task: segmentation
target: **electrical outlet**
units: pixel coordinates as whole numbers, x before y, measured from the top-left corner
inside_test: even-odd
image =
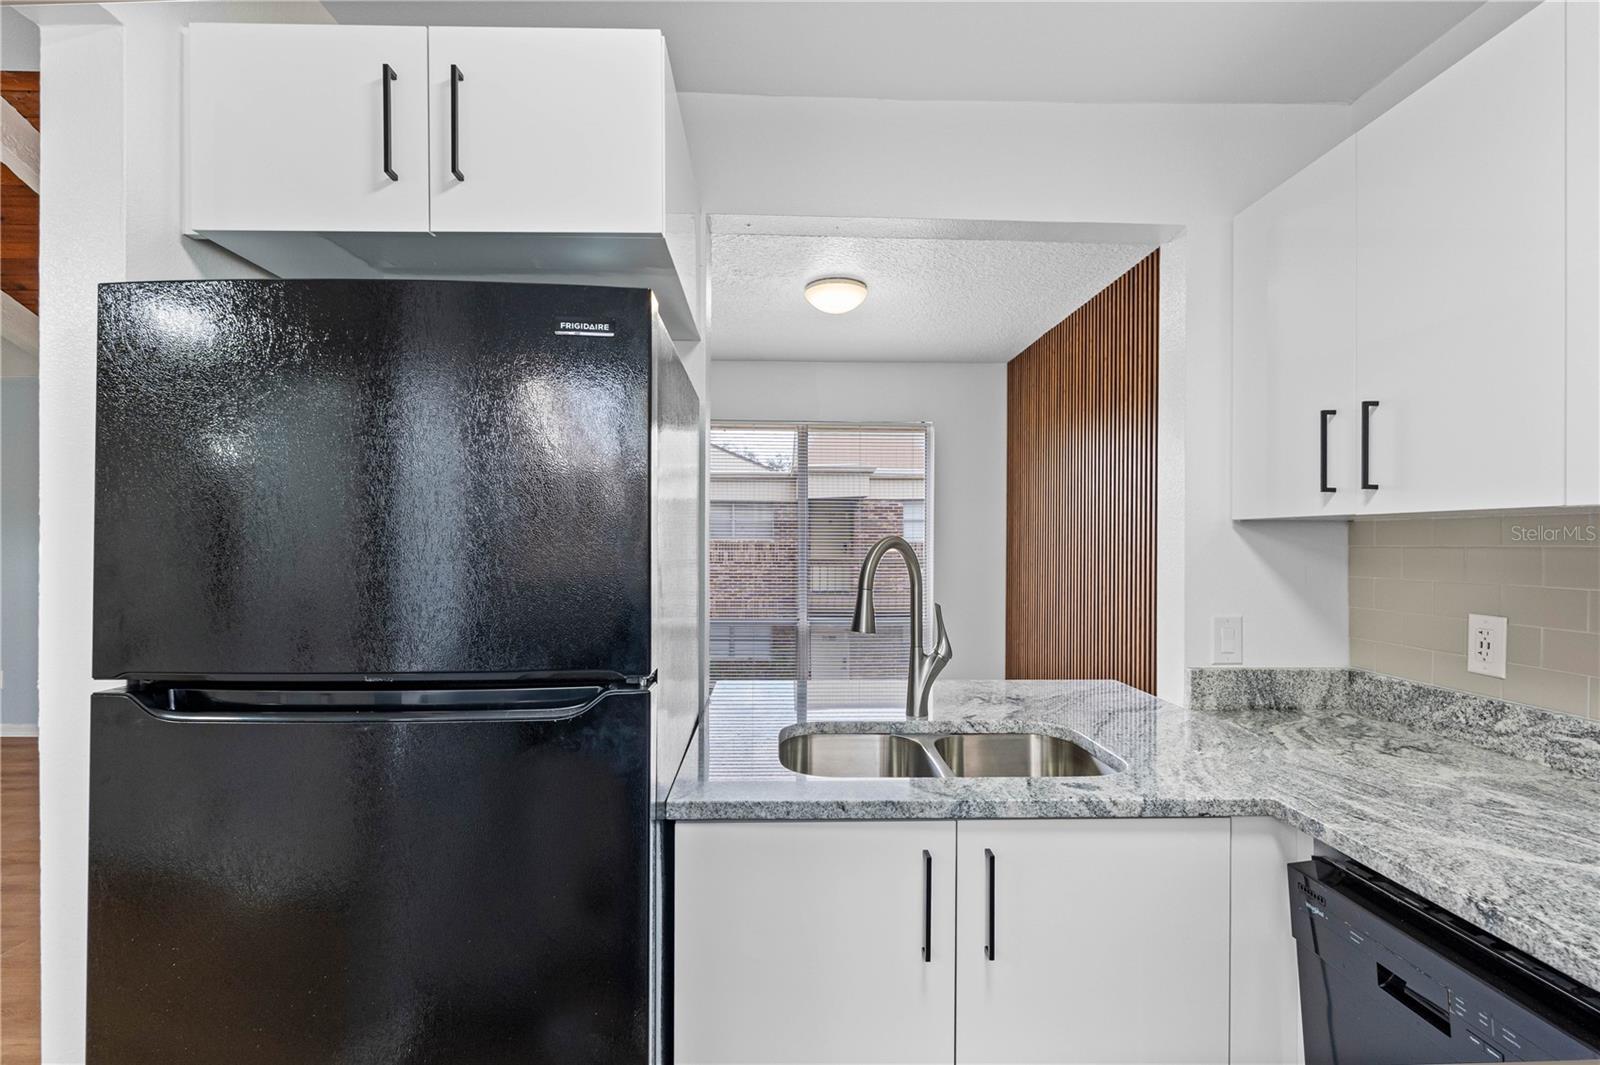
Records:
[[[1470,614],[1468,620],[1467,668],[1468,672],[1501,678],[1506,676],[1507,619],[1503,617],[1474,614]]]
[[[1243,664],[1242,637],[1242,616],[1215,616],[1213,620],[1213,664]]]

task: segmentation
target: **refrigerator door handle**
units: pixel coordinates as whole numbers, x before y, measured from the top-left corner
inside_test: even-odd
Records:
[[[639,688],[586,686],[561,688],[394,690],[292,690],[171,689],[164,706],[141,701],[149,714],[170,723],[400,723],[512,721],[544,722],[577,718],[614,694],[638,694]]]

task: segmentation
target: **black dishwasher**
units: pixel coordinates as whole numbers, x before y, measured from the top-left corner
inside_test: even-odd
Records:
[[[1302,1021],[1307,1065],[1419,1065],[1488,1061],[1567,1061],[1600,1059],[1600,995],[1352,861],[1330,855],[1288,866],[1292,929],[1297,943]]]

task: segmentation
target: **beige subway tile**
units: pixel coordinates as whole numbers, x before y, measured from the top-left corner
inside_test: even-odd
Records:
[[[1434,542],[1434,523],[1432,519],[1425,518],[1374,522],[1375,541],[1378,546],[1432,546]]]
[[[1374,588],[1375,582],[1374,578],[1352,577],[1349,581],[1349,606],[1353,609],[1371,609],[1374,604]]]
[[[1587,628],[1589,611],[1588,594],[1582,590],[1509,585],[1504,588],[1504,601],[1505,615],[1511,623],[1581,631]]]
[[[1554,587],[1600,589],[1600,548],[1576,547],[1546,547],[1543,551],[1544,585]]]
[[[1402,573],[1403,548],[1352,546],[1349,550],[1349,571],[1351,576],[1382,577],[1400,577]]]
[[[1600,676],[1600,634],[1577,632],[1552,628],[1543,630],[1541,662],[1544,668],[1573,673],[1580,673],[1590,676]]]
[[[1351,667],[1360,669],[1377,670],[1377,644],[1367,640],[1351,639],[1350,644],[1350,651]]]
[[[1507,663],[1538,667],[1541,663],[1543,630],[1530,626],[1508,625]]]
[[[1426,650],[1378,643],[1376,668],[1378,672],[1426,683],[1432,683],[1432,653]]]
[[[1414,614],[1399,615],[1403,620],[1405,638],[1398,642],[1411,646],[1426,648],[1433,651],[1464,654],[1466,649],[1467,625],[1465,618],[1447,618],[1434,615]]]
[[[1591,678],[1589,682],[1589,715],[1591,719],[1600,720],[1600,678]]]
[[[1504,697],[1508,700],[1573,714],[1587,714],[1588,678],[1580,675],[1526,667],[1508,665]]]
[[[1501,544],[1501,523],[1498,518],[1490,517],[1439,518],[1435,522],[1435,544],[1439,546],[1497,546]]]
[[[1600,592],[1589,592],[1588,619],[1588,630],[1594,632],[1600,632]]]
[[[1400,612],[1433,613],[1433,584],[1429,582],[1400,580],[1383,578],[1374,580],[1374,607],[1379,610]]]
[[[1351,609],[1350,614],[1350,634],[1352,638],[1380,642],[1402,642],[1395,638],[1404,634],[1404,627],[1400,615],[1362,609]]]
[[[1478,583],[1541,584],[1543,571],[1542,552],[1536,547],[1469,548],[1465,549],[1466,563],[1465,581]]]
[[[1370,521],[1352,520],[1348,526],[1348,542],[1350,546],[1373,546],[1375,542],[1373,529],[1375,523]]]
[[[1491,584],[1472,584],[1456,582],[1439,582],[1433,585],[1434,597],[1432,612],[1443,616],[1463,617],[1471,613],[1499,615],[1502,609],[1502,594],[1500,586]]]
[[[1495,697],[1504,697],[1504,682],[1501,678],[1472,673],[1467,670],[1465,655],[1435,653],[1433,657],[1433,684]]]
[[[1437,581],[1460,581],[1464,579],[1464,549],[1455,547],[1446,548],[1432,547],[1405,547],[1403,557],[1403,576],[1407,579]]]

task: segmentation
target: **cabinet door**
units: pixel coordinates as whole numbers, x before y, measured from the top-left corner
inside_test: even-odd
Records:
[[[1291,928],[1286,865],[1312,857],[1312,839],[1273,817],[1233,818],[1230,824],[1230,952],[1230,1034],[1229,1059],[1232,1065],[1298,1065],[1305,1059],[1300,1010],[1297,951]]]
[[[674,826],[673,1059],[681,1065],[704,1062],[927,1063],[952,1060],[955,965],[955,828],[952,822],[682,823]]]
[[[193,24],[187,30],[184,90],[187,229],[193,232],[250,231],[426,232],[429,222],[427,163],[427,30],[421,27],[227,24]],[[389,172],[385,172],[386,91]]]
[[[664,227],[666,107],[664,42],[654,30],[432,27],[428,30],[433,141],[432,176],[432,224],[435,232],[531,233],[663,233]]]
[[[957,1060],[960,1064],[1041,1062],[1226,1062],[1229,1051],[1229,827],[1227,820],[1183,819],[959,822]]]
[[[1356,146],[1352,138],[1332,150],[1234,218],[1233,515],[1237,518],[1348,515],[1358,501],[1356,455],[1358,415],[1354,402],[1356,291]]]
[[[1557,505],[1564,502],[1564,153],[1563,4],[1545,2],[1358,133],[1357,398],[1381,404],[1372,413],[1371,478],[1380,488],[1362,496],[1367,513]]]
[[[1600,5],[1589,3],[1564,4],[1566,17],[1567,243],[1567,505],[1600,505]]]

